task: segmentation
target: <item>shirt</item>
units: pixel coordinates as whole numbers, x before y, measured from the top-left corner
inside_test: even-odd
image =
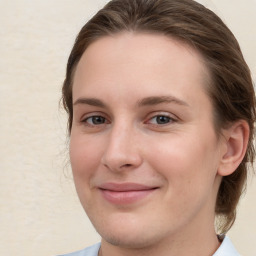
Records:
[[[220,246],[217,250],[213,255],[214,256],[241,256],[236,250],[231,241],[227,236],[225,236]],[[95,255],[97,256],[97,254]]]
[[[236,250],[229,238],[226,236],[225,236],[220,246],[217,250],[212,256],[241,256]],[[63,255],[58,255],[61,256],[98,256],[98,254],[100,247],[100,243],[98,243],[96,244],[79,251]]]

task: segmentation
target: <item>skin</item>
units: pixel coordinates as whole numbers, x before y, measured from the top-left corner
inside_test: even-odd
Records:
[[[103,37],[89,46],[83,55],[77,67],[74,77],[73,90],[74,116],[70,139],[70,156],[75,184],[80,201],[91,221],[102,238],[101,252],[103,256],[128,255],[180,255],[212,255],[219,245],[214,229],[214,207],[218,190],[229,150],[236,142],[226,139],[231,137],[231,131],[224,132],[226,140],[216,135],[213,123],[213,108],[210,100],[205,91],[209,76],[202,58],[198,52],[186,45],[173,39],[160,35],[124,32],[111,37]],[[138,184],[147,186],[151,189],[144,194],[110,193],[110,198],[103,193],[102,186],[109,184]],[[237,128],[239,135],[242,129]],[[230,171],[235,170],[233,164]]]

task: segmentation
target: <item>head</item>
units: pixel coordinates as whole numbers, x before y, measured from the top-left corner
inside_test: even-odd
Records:
[[[235,220],[237,205],[245,185],[248,171],[248,164],[253,162],[254,155],[253,140],[255,113],[255,103],[254,92],[250,72],[244,60],[239,46],[234,36],[222,21],[212,12],[196,2],[189,0],[112,0],[101,10],[83,27],[78,35],[68,61],[66,75],[62,90],[63,96],[63,104],[68,114],[68,129],[71,134],[73,122],[73,83],[78,64],[89,46],[102,39],[108,37],[117,36],[125,32],[130,33],[157,35],[166,37],[188,47],[198,53],[203,62],[208,73],[208,78],[204,90],[212,105],[214,131],[217,137],[221,139],[224,131],[237,122],[242,121],[246,123],[249,128],[248,145],[243,158],[234,172],[223,174],[218,190],[215,207],[215,215],[220,218],[218,223],[220,232],[227,232]]]

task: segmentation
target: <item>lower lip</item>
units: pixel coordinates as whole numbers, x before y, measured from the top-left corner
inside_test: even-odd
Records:
[[[109,202],[113,204],[121,205],[122,204],[131,204],[143,199],[153,193],[156,189],[151,189],[147,190],[131,191],[125,191],[121,192],[119,191],[101,190],[104,200],[105,199]]]

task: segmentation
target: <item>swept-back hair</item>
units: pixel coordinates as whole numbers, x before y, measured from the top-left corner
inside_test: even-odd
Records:
[[[220,232],[227,232],[235,220],[236,214],[236,208],[246,182],[248,167],[248,163],[252,163],[254,159],[254,153],[253,140],[255,116],[255,96],[250,71],[244,59],[237,41],[232,33],[217,15],[200,4],[192,0],[112,0],[91,19],[84,26],[78,35],[68,60],[66,75],[62,90],[62,102],[68,114],[68,129],[70,134],[72,126],[73,113],[72,98],[72,82],[74,73],[77,65],[81,57],[88,46],[97,40],[105,36],[116,34],[124,31],[145,32],[160,34],[177,39],[188,44],[200,52],[204,59],[212,80],[209,85],[206,85],[206,90],[212,102],[214,109],[214,122],[216,133],[220,134],[222,129],[239,120],[244,120],[249,124],[250,130],[250,134],[248,146],[244,159],[234,173],[228,176],[223,177],[218,193],[215,210],[216,216],[219,217],[218,227]]]

